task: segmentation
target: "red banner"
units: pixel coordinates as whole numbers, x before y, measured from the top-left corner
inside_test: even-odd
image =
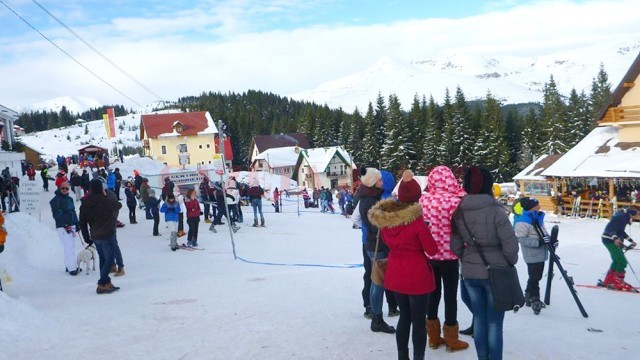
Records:
[[[108,108],[107,111],[107,113],[109,124],[110,137],[113,138],[117,137],[116,136],[115,127],[115,122],[114,109],[112,108]]]

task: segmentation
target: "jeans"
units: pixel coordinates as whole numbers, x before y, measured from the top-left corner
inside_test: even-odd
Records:
[[[159,223],[159,214],[157,213],[152,213],[154,223],[153,226],[153,235],[159,235],[159,229],[158,231]]]
[[[148,219],[153,219],[153,216],[149,205],[147,200],[147,202],[144,202],[145,208],[145,218]]]
[[[98,282],[99,285],[105,285],[111,282],[109,275],[112,265],[113,267],[115,249],[117,245],[116,240],[115,234],[105,239],[99,239],[101,240],[94,239],[99,257],[100,271],[100,278]]]
[[[371,284],[372,284],[371,280],[372,262],[365,248],[364,244],[362,245],[363,259],[363,266],[365,271],[363,276],[363,280],[364,284],[362,291],[363,305],[366,308],[370,307],[370,298]]]
[[[114,241],[115,245],[114,250],[114,260],[117,266],[119,267],[123,267],[124,265],[121,251],[118,244],[116,235],[114,235]]]
[[[370,302],[372,313],[375,315],[382,317],[382,312],[383,298],[385,290],[383,286],[376,285],[375,283],[371,282],[370,295]],[[376,258],[381,259],[387,258],[388,254],[385,252],[378,251]],[[373,262],[375,251],[367,251],[367,253],[372,262]]]
[[[200,219],[199,216],[197,217],[190,217],[192,218],[187,217],[187,224],[189,225],[188,234],[188,238],[187,236],[188,241],[197,242],[198,234],[198,228]]]
[[[473,334],[478,360],[501,360],[503,349],[503,323],[505,312],[496,310],[493,305],[493,298],[490,281],[487,279],[464,279],[471,302],[474,316],[474,323]]]
[[[472,306],[467,289],[464,278],[460,275],[460,287],[459,285],[460,290],[460,294],[462,302],[466,305],[470,312],[473,314]]]
[[[262,203],[261,199],[257,198],[259,199],[253,199],[251,202],[251,204],[253,208],[254,218],[254,219],[256,222],[258,218],[257,215],[259,211],[261,221],[262,220],[264,220],[264,217],[262,211]]]

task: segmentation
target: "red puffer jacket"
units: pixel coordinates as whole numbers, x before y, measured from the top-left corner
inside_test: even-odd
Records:
[[[186,208],[186,212],[187,218],[192,218],[199,217],[200,215],[200,205],[197,199],[192,199],[194,200],[185,200],[184,203]]]
[[[385,288],[401,294],[412,295],[420,295],[432,292],[435,288],[434,274],[428,262],[427,254],[431,256],[435,255],[437,251],[437,246],[427,226],[422,218],[422,211],[420,205],[416,203],[409,204],[397,202],[391,199],[387,199],[379,202],[372,207],[368,214],[371,223],[380,229],[381,238],[389,248],[388,262],[384,282]]]

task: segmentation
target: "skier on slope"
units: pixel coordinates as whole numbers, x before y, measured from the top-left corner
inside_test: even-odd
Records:
[[[637,215],[637,210],[624,208],[615,213],[605,228],[602,237],[602,242],[609,252],[612,260],[610,268],[604,280],[603,285],[611,289],[625,291],[638,291],[633,287],[624,281],[625,275],[625,269],[627,265],[627,261],[622,250],[624,247],[625,240],[631,243],[627,248],[634,248],[637,244],[625,231],[627,224],[631,224],[633,220],[631,217]]]

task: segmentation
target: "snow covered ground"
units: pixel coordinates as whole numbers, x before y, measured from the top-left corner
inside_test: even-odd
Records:
[[[128,225],[118,231],[118,240],[124,256],[126,275],[112,280],[122,290],[110,295],[96,295],[97,271],[72,277],[64,272],[62,250],[47,203],[54,193],[43,193],[41,219],[22,213],[6,214],[6,226],[9,233],[5,252],[0,255],[0,272],[5,292],[0,294],[0,354],[2,359],[372,359],[392,359],[396,357],[395,336],[371,332],[363,313],[361,295],[363,268],[352,266],[362,261],[360,231],[352,229],[350,221],[338,215],[322,214],[316,209],[299,208],[295,198],[284,199],[284,213],[274,213],[269,201],[263,201],[267,228],[252,228],[252,208],[243,207],[245,222],[235,237],[235,260],[229,231],[208,232],[208,225],[201,222],[199,242],[204,251],[171,251],[168,246],[168,232],[161,221],[161,237],[152,237],[152,221],[144,220],[144,211],[137,209],[138,224],[128,224],[126,210],[120,211],[120,220]],[[528,308],[505,316],[504,359],[633,359],[640,351],[639,295],[596,289],[578,289],[580,298],[589,314],[588,320],[581,316],[564,282],[557,276],[553,284],[551,303],[538,317]],[[559,254],[566,269],[578,284],[593,284],[607,269],[610,258],[598,238],[607,221],[561,218]],[[460,336],[471,343],[470,350],[449,354],[443,349],[427,350],[427,358],[476,359],[471,337]],[[464,328],[470,324],[471,314],[459,301],[459,323]],[[640,251],[626,253],[631,264],[640,272]],[[634,224],[628,230],[632,237],[640,240],[640,226]],[[518,265],[523,286],[526,281],[526,267],[522,261]],[[638,281],[629,270],[628,281],[638,287]],[[601,333],[587,332],[590,327],[602,329]],[[398,318],[387,318],[394,326]],[[82,249],[78,239],[77,252]]]

